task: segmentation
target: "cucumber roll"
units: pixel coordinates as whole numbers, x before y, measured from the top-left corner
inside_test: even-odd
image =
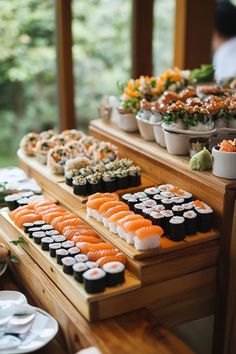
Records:
[[[88,293],[96,293],[104,291],[106,286],[106,275],[105,271],[99,268],[92,268],[94,269],[89,269],[82,274],[83,278],[85,289]]]
[[[185,211],[183,215],[185,219],[185,229],[186,235],[193,235],[197,233],[197,214],[193,211],[189,210],[191,211]]]
[[[103,269],[106,273],[106,278],[107,286],[116,286],[116,285],[124,283],[125,279],[125,267],[123,263],[116,261],[112,261],[114,262],[109,262],[104,265],[103,268]]]
[[[67,274],[73,274],[73,266],[76,262],[74,258],[69,256],[67,257],[62,258],[61,263],[62,261],[63,268],[63,272]]]
[[[169,238],[173,241],[180,241],[184,239],[185,235],[185,221],[184,217],[177,216],[173,216],[170,220],[170,231]]]
[[[87,181],[86,177],[82,176],[75,176],[73,179],[72,183],[73,187],[73,192],[75,195],[79,195],[83,196],[88,195]]]
[[[74,277],[78,282],[83,283],[83,276],[82,276],[85,271],[88,270],[88,266],[83,262],[78,262],[73,265],[73,273]]]

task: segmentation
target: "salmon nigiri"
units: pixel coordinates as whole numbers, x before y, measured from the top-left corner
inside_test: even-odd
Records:
[[[99,198],[108,197],[113,200],[119,200],[119,196],[115,193],[103,193],[97,192],[99,193],[96,193],[88,197],[88,201],[94,200]]]
[[[128,244],[132,244],[134,243],[133,239],[136,231],[143,227],[152,226],[152,224],[151,220],[145,219],[136,219],[138,220],[128,221],[122,225],[120,233],[120,236],[124,239],[125,239]]]
[[[118,201],[109,201],[103,204],[99,207],[98,212],[102,215],[103,215],[110,209],[117,206],[125,205],[127,208],[127,206],[124,202]]]
[[[79,245],[80,243],[77,244],[80,246],[77,246],[81,249],[81,253],[85,253],[86,254],[91,251],[99,250],[104,249],[111,249],[115,247],[113,245],[109,243],[101,242],[102,243],[95,244],[91,244],[87,243]]]
[[[116,213],[110,217],[106,220],[106,223],[110,231],[114,232],[112,233],[117,233],[117,225],[118,221],[126,216],[130,215],[134,215],[134,212],[133,212],[129,210],[127,211],[121,211],[117,213]]]
[[[126,222],[131,221],[138,220],[142,220],[145,218],[139,214],[131,214],[133,215],[128,215],[121,219],[117,222],[117,226],[116,230],[118,235],[123,238],[123,235],[125,239],[125,236],[123,234],[123,226]]]
[[[55,218],[51,221],[51,225],[55,228],[55,227],[57,224],[57,223],[70,219],[77,218],[78,216],[78,215],[70,213],[71,212],[67,212],[67,214],[65,214],[62,216],[57,217]]]
[[[87,236],[74,236],[72,239],[76,244],[79,243],[83,242],[87,243],[96,244],[101,243],[101,239],[97,238],[99,237]]]
[[[118,254],[120,252],[116,249],[105,249],[103,250],[91,251],[87,253],[87,257],[88,256],[90,261],[96,262],[99,259],[103,257],[110,256],[114,256]]]
[[[101,205],[112,200],[112,198],[108,197],[103,197],[101,198],[94,199],[92,200],[88,200],[86,204],[87,210],[87,215],[96,219],[99,219],[100,213],[98,211]]]
[[[70,219],[59,223],[57,224],[56,229],[62,234],[63,234],[64,228],[67,226],[75,226],[79,225],[84,224],[82,220],[78,218],[73,218],[75,219]]]
[[[75,236],[82,236],[93,237],[97,237],[98,235],[97,233],[92,230],[85,230],[87,229],[83,230],[82,229],[69,233],[68,231],[66,235],[63,233],[63,235],[64,235],[69,239],[71,239]]]
[[[38,221],[43,219],[39,216],[41,215],[31,213],[31,214],[24,215],[22,216],[15,222],[18,227],[23,228],[23,224],[26,223],[28,223]]]
[[[118,261],[123,263],[124,265],[126,262],[126,258],[124,254],[120,253],[117,254],[113,256],[106,256],[101,258],[97,261],[100,267],[102,268],[104,264],[108,263],[109,262]]]
[[[138,250],[144,250],[149,249],[156,248],[160,246],[160,238],[163,234],[163,232],[164,232],[162,228],[158,226],[147,226],[139,229],[135,232],[134,241],[135,248]]]

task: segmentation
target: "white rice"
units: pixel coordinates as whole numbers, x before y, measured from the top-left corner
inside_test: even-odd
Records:
[[[91,268],[93,269],[89,269],[83,273],[83,277],[87,280],[97,280],[102,278],[106,276],[106,275],[105,271],[100,268]],[[96,274],[93,273],[96,271]]]
[[[116,261],[112,261],[114,262],[110,262],[106,263],[103,267],[103,270],[108,273],[116,274],[124,271],[125,267],[123,263]]]
[[[155,248],[160,247],[160,236],[158,235],[152,235],[154,236],[147,237],[143,239],[139,239],[136,235],[133,240],[134,240],[134,245],[137,250],[144,250],[151,249]]]

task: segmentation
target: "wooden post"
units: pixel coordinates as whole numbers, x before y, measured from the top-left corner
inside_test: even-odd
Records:
[[[58,87],[58,95],[60,118],[60,127],[62,130],[67,129],[76,128],[76,121],[74,107],[74,86],[73,69],[72,46],[72,35],[71,24],[72,26],[71,0],[56,0],[56,26],[57,48],[57,65]]]
[[[214,24],[216,0],[176,0],[175,38],[174,65],[182,69],[186,68],[191,69],[198,67],[202,64],[207,64],[212,62],[211,53],[211,41]]]
[[[153,16],[154,0],[133,0],[132,5],[132,77],[135,78],[139,77],[141,75],[152,75],[152,48],[153,26]]]

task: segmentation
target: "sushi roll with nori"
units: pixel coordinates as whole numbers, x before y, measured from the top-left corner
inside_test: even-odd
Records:
[[[152,208],[156,206],[157,204],[157,202],[156,201],[152,199],[148,199],[148,200],[143,201],[143,205],[144,204],[146,208]]]
[[[69,241],[62,242],[62,248],[68,250],[73,247],[75,246],[75,245],[74,241],[67,240]]]
[[[65,172],[65,176],[66,184],[70,186],[73,186],[73,178],[78,175],[79,175],[79,170],[75,168],[74,169],[70,169],[66,171]]]
[[[73,247],[68,249],[69,255],[74,257],[74,256],[79,254],[80,252],[80,251],[79,247],[75,246]]]
[[[128,170],[125,168],[121,168],[117,170],[116,169],[117,184],[117,188],[120,189],[125,189],[129,188],[130,184],[130,180]]]
[[[129,198],[128,201],[128,205],[131,211],[132,210],[133,212],[134,209],[134,205],[138,203],[140,201],[135,197],[133,196]]]
[[[33,228],[29,228],[28,231],[29,237],[31,238],[34,236],[32,236],[34,232],[38,232],[42,231],[40,227],[31,227]],[[45,235],[46,237],[46,234]]]
[[[142,200],[148,197],[146,193],[144,192],[137,192],[133,194],[133,198],[134,196],[137,200],[138,198],[138,201]]]
[[[151,219],[151,215],[150,215],[153,211],[153,209],[151,208],[145,208],[142,210],[142,214],[145,218],[150,219]]]
[[[76,261],[73,257],[70,256],[62,258],[61,263],[62,261],[63,268],[63,272],[67,274],[73,274],[73,266],[76,262]]]
[[[174,205],[181,205],[185,203],[185,201],[183,197],[174,197],[172,198]]]
[[[96,293],[104,291],[106,286],[106,275],[105,271],[100,268],[92,268],[94,269],[89,269],[82,274],[84,275],[82,275],[85,288],[85,290],[89,293]]]
[[[182,204],[183,208],[184,206],[185,211],[192,210],[194,209],[193,203],[192,202],[186,203]]]
[[[97,172],[92,174],[88,176],[87,177],[87,189],[89,194],[94,194],[98,192],[102,192],[103,190],[103,184],[102,173]]]
[[[24,232],[28,234],[28,231],[29,229],[34,227],[34,224],[29,222],[30,223],[25,223],[23,224],[24,230]]]
[[[88,190],[87,185],[88,185],[86,177],[82,176],[75,176],[72,181],[73,188],[73,192],[75,195],[79,195],[83,196],[88,195]]]
[[[47,236],[41,239],[41,249],[44,251],[49,251],[49,245],[53,243],[55,241],[50,237]]]
[[[186,235],[193,235],[197,233],[197,213],[191,210],[189,211],[184,212],[183,216],[185,219],[185,231]]]
[[[168,191],[163,191],[159,193],[161,194],[160,195],[164,198],[173,198],[174,196],[174,194],[172,192]]]
[[[160,212],[166,209],[165,208],[162,204],[161,204],[159,204],[155,206],[152,208],[153,211]]]
[[[169,225],[170,220],[174,215],[173,211],[171,210],[164,210],[159,213],[164,216],[163,225],[164,233],[165,235],[169,235],[170,231],[170,223]]]
[[[46,224],[42,226],[41,229],[41,230],[45,232],[48,231],[53,230],[53,226],[48,224]]]
[[[41,139],[40,138],[38,134],[34,132],[30,132],[32,133],[29,133],[23,137],[20,143],[20,147],[24,152],[27,155],[31,156],[35,155],[37,142]]]
[[[21,192],[20,194],[22,198],[29,198],[33,196],[35,194],[31,191],[24,191],[26,192]]]
[[[163,228],[164,226],[164,217],[160,212],[152,211],[150,215],[150,219],[153,223],[155,225],[159,226]]]
[[[208,206],[204,207],[206,208],[195,208],[196,211],[198,216],[197,225],[198,231],[201,232],[205,233],[210,231],[212,227],[212,222],[213,210]]]
[[[127,205],[128,203],[128,201],[130,197],[131,199],[132,195],[131,193],[127,193],[123,195],[122,194],[121,200],[122,198],[122,201],[126,203]]]
[[[184,217],[177,216],[173,216],[170,220],[169,222],[170,224],[170,234],[168,235],[171,240],[176,241],[180,241],[184,239],[185,235],[185,221]]]
[[[89,268],[87,269],[90,269],[98,267],[98,266],[97,262],[88,261],[86,263],[85,261],[85,265]]]
[[[132,166],[128,168],[129,180],[130,180],[129,184],[131,187],[135,187],[140,185],[141,183],[141,168],[138,166]]]
[[[158,188],[156,187],[151,187],[144,189],[144,193],[146,193],[148,197],[153,198],[157,193],[158,195]]]
[[[20,207],[25,206],[29,204],[29,199],[27,198],[20,198],[22,199],[18,199],[17,202],[18,206]]]
[[[184,206],[182,205],[177,205],[177,204],[173,206],[172,209],[173,212],[175,216],[183,216],[183,214],[185,211]]]
[[[184,192],[183,196],[182,196],[184,199],[185,203],[187,203],[191,202],[192,198],[192,194],[188,192]]]
[[[46,236],[53,237],[51,236],[59,235],[59,231],[55,230],[48,230],[50,231],[46,231]]]
[[[173,202],[172,198],[163,198],[161,201],[162,205],[166,208],[164,209],[168,209],[171,210],[173,206]]]
[[[159,192],[167,191],[171,191],[174,187],[174,185],[170,184],[161,184],[163,185],[159,185],[158,188]]]
[[[115,171],[108,171],[104,173],[103,176],[104,190],[107,192],[113,192],[117,190],[117,180]]]
[[[159,194],[157,194],[153,196],[153,200],[155,200],[157,204],[161,204],[161,200],[164,198]]]
[[[77,263],[78,262],[85,262],[89,261],[89,259],[87,255],[85,254],[77,254],[79,255],[75,255],[75,257],[74,257]]]
[[[116,286],[116,285],[124,283],[125,279],[125,267],[123,263],[116,261],[112,261],[114,262],[109,262],[104,265],[103,268],[103,269],[106,273],[106,282],[107,286]]]
[[[63,258],[68,256],[69,253],[68,252],[66,249],[60,248],[61,249],[57,249],[56,252],[57,264],[63,265],[62,264],[62,260]]]
[[[33,232],[32,235],[35,244],[41,245],[41,242],[43,238],[45,238],[46,235],[45,232],[41,231],[36,231],[38,232]]]
[[[46,224],[46,222],[42,220],[38,220],[38,221],[33,222],[34,227],[41,227]]]
[[[61,243],[58,243],[54,242],[56,243],[51,243],[49,244],[49,248],[50,256],[52,257],[56,257],[56,251],[60,249],[61,249]]]
[[[19,207],[18,200],[19,200],[23,197],[19,194],[11,194],[13,195],[9,195],[4,198],[4,200],[6,203],[10,211],[12,211]]]
[[[75,263],[72,268],[73,268],[73,273],[74,277],[78,282],[83,283],[83,276],[82,276],[85,271],[89,269],[87,265],[85,264],[87,263],[81,262],[77,262],[79,263]]]
[[[65,242],[66,241],[66,237],[63,235],[59,235],[61,234],[57,235],[53,235],[52,237],[54,241],[54,242],[59,243]]]
[[[142,212],[145,207],[145,204],[143,203],[138,203],[134,205],[134,211],[136,214],[140,214],[140,215],[144,214]]]

